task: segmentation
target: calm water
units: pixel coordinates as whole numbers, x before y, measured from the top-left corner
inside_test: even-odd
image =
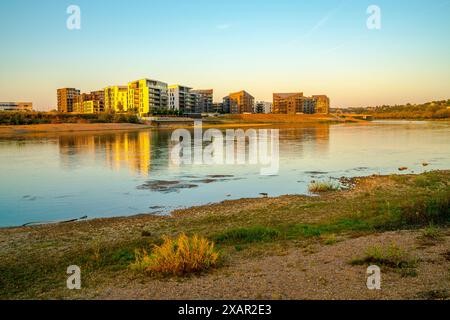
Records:
[[[84,216],[91,218],[130,215],[143,213],[162,214],[176,208],[247,197],[258,197],[261,191],[272,195],[307,193],[307,186],[311,180],[368,175],[398,173],[398,168],[404,166],[410,168],[405,173],[436,169],[450,169],[450,123],[412,122],[392,122],[374,122],[368,125],[314,125],[292,128],[280,127],[279,175],[275,176],[260,176],[261,165],[175,165],[169,160],[171,131],[146,131],[106,133],[56,134],[0,139],[0,226],[14,226],[32,222],[67,220]],[[429,167],[422,167],[423,162],[429,163]]]

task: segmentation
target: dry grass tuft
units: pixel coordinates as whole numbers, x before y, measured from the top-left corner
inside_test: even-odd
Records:
[[[164,241],[162,245],[154,247],[151,254],[148,254],[146,250],[137,250],[135,254],[136,258],[135,262],[130,265],[131,269],[137,271],[149,274],[174,275],[182,276],[183,275],[205,271],[217,265],[219,254],[213,243],[206,239],[195,235],[191,238],[182,233],[178,238],[172,239],[168,237],[163,237]]]
[[[331,181],[315,181],[311,182],[308,188],[309,192],[314,193],[327,192],[340,190],[340,188],[339,184],[330,180]]]

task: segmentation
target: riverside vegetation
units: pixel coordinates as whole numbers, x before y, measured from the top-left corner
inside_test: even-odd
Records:
[[[135,113],[110,113],[88,114],[59,113],[57,112],[18,112],[8,111],[6,112],[0,112],[0,125],[22,125],[45,124],[76,123],[132,123],[136,124],[141,122]]]
[[[374,107],[360,108],[353,108],[345,109],[345,112],[361,113],[373,115],[375,119],[413,119],[418,120],[429,119],[433,119],[437,120],[442,119],[450,119],[450,99],[446,100],[434,101],[421,104],[411,104],[390,106],[386,105]]]
[[[140,271],[145,278],[160,274],[178,277],[200,272],[192,281],[199,281],[210,267],[215,267],[213,272],[220,275],[222,269],[233,265],[238,261],[245,266],[264,256],[271,256],[288,249],[309,248],[311,244],[322,244],[331,249],[345,239],[353,239],[398,230],[413,230],[426,227],[423,233],[426,238],[436,238],[436,232],[432,228],[447,230],[450,222],[450,171],[435,171],[417,175],[401,175],[379,176],[352,179],[351,188],[327,192],[315,197],[296,195],[273,198],[236,200],[175,211],[170,217],[157,217],[146,215],[128,218],[98,219],[75,223],[0,229],[0,298],[53,298],[96,297],[97,289],[106,286],[132,286],[142,281],[139,275],[132,276],[134,270]],[[405,255],[405,248],[392,246],[387,248],[370,245],[365,252],[346,264],[363,265],[370,263],[379,263],[395,270],[403,270],[402,275],[413,276],[420,272],[416,271],[417,261]],[[66,267],[74,264],[81,267],[83,289],[78,292],[69,292],[65,287]],[[170,284],[163,282],[161,288]]]

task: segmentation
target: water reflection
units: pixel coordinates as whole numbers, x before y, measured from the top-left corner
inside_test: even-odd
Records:
[[[149,177],[151,172],[172,171],[180,170],[171,163],[169,155],[174,142],[170,142],[172,130],[151,131],[141,131],[106,133],[85,133],[66,135],[59,135],[58,140],[61,167],[67,170],[74,170],[90,163],[102,164],[115,171],[128,168],[129,172],[145,177]],[[280,153],[291,156],[297,159],[306,155],[310,156],[321,157],[327,154],[329,146],[330,125],[310,125],[294,128],[276,128],[281,129],[279,137],[280,141]],[[249,152],[249,140],[246,138],[246,152]],[[226,129],[222,130],[225,134]],[[193,137],[193,129],[191,132]]]
[[[102,133],[98,132],[27,135],[19,135],[15,137],[0,137],[0,226],[18,225],[32,221],[68,220],[86,215],[90,218],[147,213],[165,213],[176,208],[240,198],[259,197],[262,192],[271,196],[307,193],[307,186],[311,180],[379,174],[399,173],[398,167],[409,167],[404,173],[419,173],[425,170],[448,169],[450,164],[450,124],[438,122],[374,122],[363,125],[355,124],[331,125],[279,126],[279,173],[275,176],[264,176],[260,174],[261,165],[244,164],[240,165],[207,165],[183,164],[177,167],[169,161],[171,130],[152,130]],[[427,167],[422,166],[423,162],[430,163]]]

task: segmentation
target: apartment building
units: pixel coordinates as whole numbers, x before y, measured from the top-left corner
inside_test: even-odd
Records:
[[[80,90],[73,88],[60,88],[62,89],[57,89],[57,103],[58,111],[67,113],[68,112],[73,112],[73,104],[76,97],[80,95]]]
[[[253,113],[254,109],[254,97],[250,95],[250,94],[243,90],[238,92],[232,93],[226,98],[229,108],[229,113],[236,114],[249,113]],[[224,99],[224,103],[225,105],[225,101]]]
[[[304,97],[302,92],[298,92],[294,93],[273,93],[273,108],[272,112],[279,114],[290,114],[303,113],[303,103]]]
[[[315,101],[315,112],[321,114],[329,114],[330,112],[330,99],[325,95],[313,95],[312,97]]]
[[[151,115],[153,111],[159,110],[168,109],[168,87],[167,83],[155,80],[147,79],[141,79],[128,83],[128,108],[136,111],[142,116],[146,116]]]
[[[104,106],[104,90],[94,91],[90,93],[84,93],[79,95],[75,97],[73,104],[73,111],[71,112],[78,113],[84,113],[88,114],[101,113],[105,111]]]
[[[212,113],[216,112],[213,107],[213,89],[205,89],[203,90],[191,90],[191,92],[194,96],[196,101],[195,102],[195,113]]]
[[[320,113],[327,114],[329,113],[330,106],[330,102],[329,98],[325,95],[313,95],[312,97],[308,97],[304,96],[301,92],[295,93],[273,93],[273,113],[286,114],[295,114],[299,113],[310,114]]]
[[[226,114],[229,114],[231,110],[231,101],[229,96],[227,96],[223,98],[223,101],[221,105],[222,109],[222,112]]]
[[[172,85],[168,87],[169,107],[170,110],[179,111],[183,113],[191,113],[195,112],[195,106],[197,98],[196,95],[191,93],[192,88],[184,86],[178,85]]]
[[[316,112],[316,100],[310,97],[304,97],[302,103],[303,101],[303,112],[301,113],[308,114],[315,114]]]
[[[104,107],[105,111],[124,112],[128,111],[128,86],[111,86],[104,89]]]
[[[273,104],[271,102],[259,101],[257,101],[255,107],[255,113],[263,114],[267,114],[272,113]]]
[[[0,102],[0,111],[33,111],[33,107],[31,102]]]

